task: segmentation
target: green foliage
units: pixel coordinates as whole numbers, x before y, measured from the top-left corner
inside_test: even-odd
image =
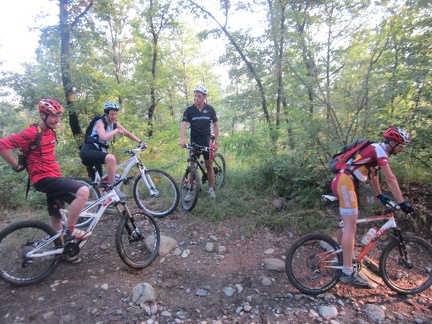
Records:
[[[332,175],[327,172],[327,160],[345,144],[360,136],[380,142],[384,129],[391,125],[406,128],[412,135],[412,143],[404,153],[391,158],[392,169],[400,182],[423,181],[431,177],[431,149],[432,137],[430,104],[432,97],[430,69],[432,64],[430,10],[425,1],[388,4],[384,6],[378,2],[311,2],[299,7],[270,2],[252,3],[247,7],[238,2],[230,6],[207,11],[207,3],[202,0],[202,8],[187,1],[178,6],[168,1],[152,2],[124,0],[97,2],[89,13],[71,31],[70,47],[71,51],[70,72],[76,100],[73,112],[78,113],[81,126],[84,130],[93,116],[102,113],[103,103],[116,100],[123,106],[118,120],[124,127],[149,144],[149,149],[141,155],[148,168],[162,168],[180,180],[186,164],[187,151],[178,146],[181,114],[186,105],[193,101],[193,89],[196,84],[204,83],[210,92],[209,101],[217,110],[221,135],[221,151],[227,158],[229,175],[226,187],[218,192],[218,201],[214,204],[204,199],[193,212],[216,221],[238,216],[246,234],[260,224],[280,229],[293,228],[300,231],[323,228],[329,223],[318,211],[322,192],[328,192]],[[35,106],[39,98],[50,97],[64,103],[60,58],[60,38],[58,26],[42,27],[36,64],[25,64],[23,73],[1,72],[0,137],[17,132],[39,118]],[[78,144],[71,134],[66,116],[58,130],[59,144],[55,150],[64,175],[86,175],[78,155]],[[26,181],[22,174],[15,174],[2,164],[4,171],[0,181],[3,191],[0,195],[1,205],[13,208],[31,203],[43,205],[36,197],[24,201],[20,184]],[[231,22],[250,10],[263,13],[258,30],[235,29]],[[110,151],[115,154],[119,162],[124,160],[123,150],[137,145],[126,138],[118,137]],[[228,70],[228,80],[221,82],[213,69],[217,61]],[[194,20],[189,11],[201,17],[204,13],[211,25],[208,30],[197,29],[200,19]],[[276,210],[271,200],[281,197],[287,200],[284,207]],[[225,49],[218,59],[212,54],[218,47]],[[218,25],[224,16],[228,24]],[[18,101],[10,99],[16,94]]]

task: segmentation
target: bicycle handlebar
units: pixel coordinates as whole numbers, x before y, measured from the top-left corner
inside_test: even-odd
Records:
[[[400,208],[400,206],[394,202],[390,200],[385,204],[385,207],[388,208],[386,209],[390,211],[399,210]]]
[[[401,209],[399,205],[396,203],[390,200],[388,201],[387,201],[385,205],[387,212],[391,212],[396,210],[400,210]],[[323,204],[334,203],[338,201],[339,199],[336,197],[332,195],[322,195],[322,200]]]
[[[128,153],[129,154],[134,155],[139,152],[144,151],[148,148],[146,147],[139,146],[139,147],[131,149],[125,150],[124,153]]]
[[[189,144],[186,144],[184,147],[184,148],[191,149],[194,151],[201,151],[205,152],[214,151],[214,149],[209,147],[203,146],[193,143]]]

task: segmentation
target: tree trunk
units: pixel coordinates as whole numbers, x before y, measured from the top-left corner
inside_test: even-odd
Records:
[[[81,127],[80,127],[78,115],[75,110],[75,98],[70,70],[70,32],[73,27],[86,12],[90,9],[93,4],[93,1],[83,2],[78,6],[85,6],[85,10],[75,18],[73,22],[69,24],[68,0],[60,0],[60,10],[59,14],[60,22],[59,22],[61,41],[61,62],[60,60],[63,88],[65,93],[66,103],[69,118],[69,122],[74,138],[77,140],[79,149],[83,143],[83,139]]]
[[[68,12],[68,0],[60,0],[60,25],[61,47],[61,66],[62,82],[66,100],[66,104],[69,117],[69,123],[73,134],[75,138],[79,138],[82,133],[77,114],[74,110],[74,105],[75,99],[71,77],[70,72],[70,28],[68,22],[69,15]]]

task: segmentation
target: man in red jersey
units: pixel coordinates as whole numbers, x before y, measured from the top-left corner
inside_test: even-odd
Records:
[[[18,163],[12,154],[11,149],[20,149],[27,158],[27,170],[29,174],[31,182],[36,190],[46,194],[48,211],[50,218],[50,224],[54,229],[58,231],[62,229],[62,221],[59,209],[64,207],[64,202],[69,203],[68,217],[63,237],[64,241],[79,240],[86,240],[92,233],[75,228],[80,213],[88,199],[89,195],[89,191],[87,187],[74,181],[62,177],[61,171],[56,159],[54,151],[56,143],[55,129],[58,125],[64,110],[62,106],[54,100],[48,99],[40,99],[38,107],[41,120],[35,125],[38,127],[31,126],[18,133],[0,140],[0,156],[16,171],[21,171],[24,167]],[[38,146],[33,150],[29,148],[38,135],[39,128],[42,134],[41,140]],[[73,263],[77,263],[82,260],[78,257],[73,257],[65,261]]]

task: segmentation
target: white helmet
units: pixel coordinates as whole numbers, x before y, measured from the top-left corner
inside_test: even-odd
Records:
[[[194,90],[194,92],[200,92],[205,95],[209,94],[207,93],[207,89],[203,86],[198,85]]]
[[[120,111],[120,108],[118,104],[113,102],[107,102],[104,106],[104,112],[105,114],[109,114],[110,109],[111,110]]]

